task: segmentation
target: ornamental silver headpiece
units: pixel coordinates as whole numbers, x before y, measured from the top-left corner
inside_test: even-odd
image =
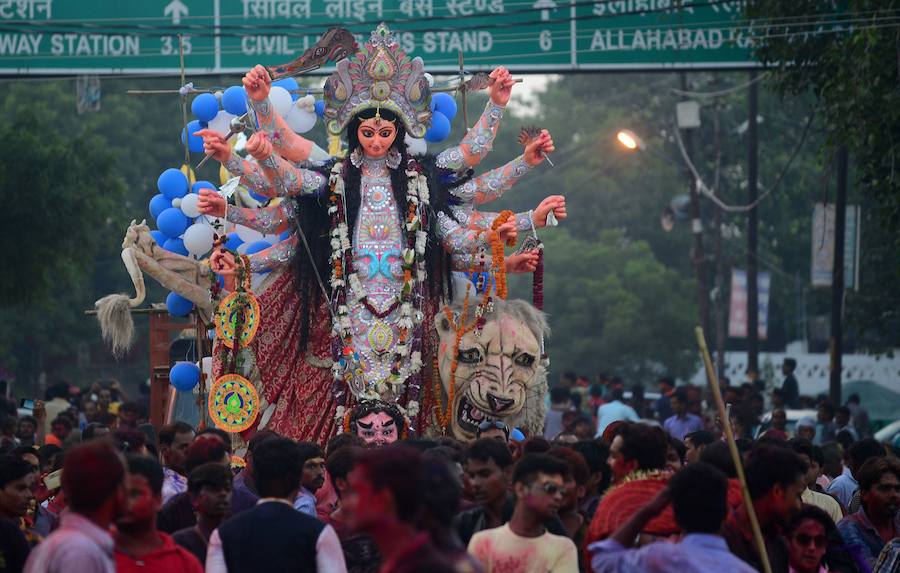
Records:
[[[400,117],[410,137],[419,138],[423,137],[431,122],[431,90],[424,73],[424,62],[420,57],[410,58],[401,48],[393,34],[383,22],[371,34],[370,40],[354,55],[337,63],[336,70],[326,81],[324,88],[324,114],[327,130],[334,135],[341,134],[352,118],[361,111],[372,108],[390,110]]]

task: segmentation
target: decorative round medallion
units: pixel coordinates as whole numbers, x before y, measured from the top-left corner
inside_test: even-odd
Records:
[[[255,296],[248,292],[243,293],[233,292],[226,297],[220,302],[216,318],[216,334],[228,348],[234,348],[235,334],[238,312],[242,312],[242,325],[239,346],[244,348],[253,340],[259,324],[260,308],[258,301]],[[242,296],[246,302],[241,301]]]
[[[368,333],[368,341],[371,348],[377,353],[385,353],[389,351],[394,339],[394,334],[392,329],[383,322],[377,321],[370,329]]]
[[[223,430],[234,433],[242,432],[250,427],[255,421],[259,413],[259,396],[257,391],[247,379],[237,374],[227,374],[217,379],[210,391],[208,401],[208,410],[215,425]]]

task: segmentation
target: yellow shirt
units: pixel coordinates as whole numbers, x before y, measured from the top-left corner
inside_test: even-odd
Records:
[[[827,494],[823,494],[807,488],[801,495],[803,503],[816,506],[825,511],[832,519],[836,523],[843,519],[843,515],[839,503],[833,498]]]
[[[468,552],[481,562],[487,573],[578,573],[577,548],[571,539],[546,532],[538,537],[530,538],[517,535],[510,528],[508,523],[500,527],[475,533],[468,546]]]

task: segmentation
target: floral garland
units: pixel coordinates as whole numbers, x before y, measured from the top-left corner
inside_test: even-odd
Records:
[[[404,226],[406,243],[401,252],[402,266],[404,277],[399,299],[398,341],[393,355],[390,375],[383,380],[367,381],[360,356],[354,347],[347,298],[351,292],[356,302],[367,305],[367,294],[353,267],[352,252],[346,215],[343,164],[338,162],[331,170],[328,214],[331,220],[330,240],[332,249],[331,258],[332,272],[330,281],[335,309],[332,349],[335,359],[332,371],[334,378],[333,391],[338,407],[335,417],[339,423],[346,414],[344,388],[349,387],[356,398],[363,399],[379,399],[388,386],[395,386],[407,382],[407,402],[405,413],[412,428],[419,411],[418,396],[421,385],[422,360],[421,355],[423,313],[421,309],[421,291],[426,275],[424,254],[427,240],[427,207],[429,203],[429,192],[426,179],[417,162],[410,160],[406,169],[408,183],[406,216]]]
[[[506,223],[514,214],[508,210],[504,210],[499,215],[492,223],[489,235],[489,240],[492,252],[492,271],[495,277],[497,294],[499,298],[505,300],[508,294],[506,273],[505,266],[505,255],[503,242],[500,241],[498,231],[499,227]],[[515,239],[510,237],[506,242],[506,246],[515,246]]]

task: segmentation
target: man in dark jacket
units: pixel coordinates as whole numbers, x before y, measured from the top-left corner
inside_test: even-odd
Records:
[[[254,475],[260,499],[255,508],[243,512],[223,523],[210,537],[206,567],[207,573],[238,573],[259,571],[345,573],[346,567],[340,543],[334,529],[315,518],[294,510],[293,503],[298,492],[303,468],[298,444],[286,438],[276,438],[262,442],[254,454]]]

